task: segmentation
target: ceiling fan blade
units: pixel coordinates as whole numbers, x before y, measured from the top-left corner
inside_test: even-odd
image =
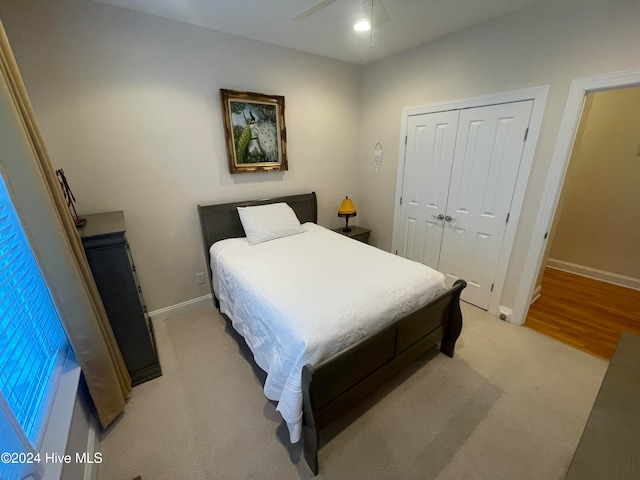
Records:
[[[382,0],[368,0],[365,5],[361,6],[365,9],[365,12],[370,13],[371,11],[371,2],[373,2],[373,22],[372,27],[378,27],[386,23],[389,21],[389,13],[385,7]]]
[[[302,20],[314,14],[338,0],[323,0],[318,3],[300,13],[292,18],[292,20]]]
[[[373,27],[378,27],[382,25],[390,20],[390,18],[382,0],[366,0],[362,6],[366,16],[369,17],[371,13],[371,2],[373,2]]]

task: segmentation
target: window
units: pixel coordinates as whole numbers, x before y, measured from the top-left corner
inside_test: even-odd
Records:
[[[48,414],[69,346],[57,312],[43,279],[10,198],[4,182],[0,176],[0,414],[0,452],[14,452],[18,454],[36,453],[39,449]],[[5,463],[0,463],[0,478],[21,478],[25,473],[23,462]]]

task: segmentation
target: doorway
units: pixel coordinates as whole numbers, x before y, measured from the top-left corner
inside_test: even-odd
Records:
[[[548,260],[542,274],[542,294],[531,306],[525,325],[575,347],[604,358],[611,358],[621,331],[640,332],[640,252],[637,247],[640,243],[640,203],[637,199],[637,187],[640,183],[640,126],[637,115],[640,110],[640,86],[587,93],[550,236]]]
[[[587,93],[625,87],[631,87],[640,85],[640,70],[632,70],[578,79],[572,81],[567,100],[543,195],[535,224],[517,293],[513,311],[508,321],[518,325],[524,324],[534,292],[534,288],[545,257],[545,248],[552,221],[558,205],[558,201],[565,174]]]

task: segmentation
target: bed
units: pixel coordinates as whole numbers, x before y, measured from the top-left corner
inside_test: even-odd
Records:
[[[302,439],[305,459],[314,474],[318,474],[318,452],[321,432],[387,380],[429,349],[439,344],[442,352],[452,357],[462,326],[459,298],[466,282],[459,280],[447,291],[442,275],[426,267],[347,238],[317,225],[317,197],[312,193],[277,198],[198,207],[214,303],[246,341],[258,366],[267,372],[264,395],[277,402],[277,407],[289,429],[291,442]],[[251,244],[254,233],[244,214],[256,206],[283,206],[288,205],[302,225],[296,234]],[[361,277],[349,276],[348,271],[361,271]],[[239,211],[247,228],[247,235],[240,219]],[[322,264],[335,265],[326,271]]]

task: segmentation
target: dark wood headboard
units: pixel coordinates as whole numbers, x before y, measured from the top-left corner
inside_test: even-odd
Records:
[[[246,236],[237,211],[237,207],[261,205],[275,203],[285,202],[293,209],[301,223],[310,222],[317,223],[317,200],[315,192],[310,193],[273,198],[212,205],[198,205],[198,209],[202,232],[209,279],[211,279],[211,271],[209,249],[213,243],[226,238],[237,238]]]

